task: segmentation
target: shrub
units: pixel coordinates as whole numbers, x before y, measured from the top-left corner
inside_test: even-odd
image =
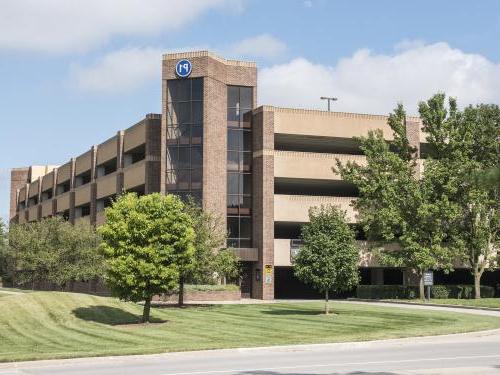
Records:
[[[395,285],[358,285],[356,294],[357,298],[368,299],[413,299],[417,297],[418,293],[418,287],[411,286]]]
[[[432,298],[441,299],[445,299],[449,298],[451,291],[449,287],[445,285],[435,285],[431,287],[431,296]]]
[[[357,288],[357,298],[368,299],[415,299],[418,295],[418,286],[388,285],[359,285]],[[469,299],[474,298],[474,285],[435,285],[431,287],[431,297],[437,299],[444,299],[448,298],[459,299]],[[493,298],[495,295],[495,288],[488,286],[481,286],[481,296],[484,298]]]
[[[239,286],[238,285],[230,284],[221,285],[201,284],[195,285],[191,284],[187,284],[186,286],[185,284],[185,290],[188,291],[206,292],[217,291],[235,291],[239,290]]]

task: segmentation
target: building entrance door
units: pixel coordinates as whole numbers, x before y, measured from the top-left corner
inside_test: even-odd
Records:
[[[241,285],[240,284],[241,292],[241,297],[244,298],[249,298],[251,297],[252,285],[252,264],[249,262],[243,262],[242,264]]]

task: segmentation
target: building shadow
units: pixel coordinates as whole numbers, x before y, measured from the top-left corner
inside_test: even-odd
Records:
[[[95,306],[75,308],[72,312],[75,317],[86,321],[90,321],[115,326],[119,325],[136,324],[141,323],[141,316],[129,312],[115,307],[96,305]],[[164,323],[167,321],[152,317],[150,323]]]

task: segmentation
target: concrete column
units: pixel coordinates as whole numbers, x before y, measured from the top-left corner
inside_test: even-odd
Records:
[[[71,157],[70,164],[70,183],[69,204],[69,223],[70,221],[73,225],[74,224],[75,218],[75,194],[74,190],[75,172],[75,159]]]
[[[57,174],[58,168],[54,168],[53,171],[52,191],[52,214],[54,217],[57,213],[57,199],[55,198],[56,194],[57,182]]]
[[[117,134],[117,170],[116,189],[116,193],[120,195],[123,191],[124,184],[123,163],[123,149],[124,135],[124,131],[118,131]]]
[[[41,200],[42,182],[42,178],[40,175],[38,178],[38,183],[37,202],[37,220],[41,220],[42,214]]]
[[[161,191],[161,116],[152,114],[148,114],[146,117],[146,151],[145,189],[145,194],[148,194]]]
[[[95,176],[97,152],[97,148],[95,145],[91,147],[91,164],[90,197],[90,215],[89,220],[91,225],[95,225],[96,219],[96,195],[97,191],[96,187],[97,185],[95,181]]]

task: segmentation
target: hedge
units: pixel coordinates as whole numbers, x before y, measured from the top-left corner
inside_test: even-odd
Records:
[[[213,284],[215,285],[207,284],[186,284],[185,287],[185,291],[211,292],[212,291],[236,291],[240,289],[241,288],[237,285],[233,284]]]
[[[366,299],[418,299],[419,287],[417,286],[389,285],[358,285],[356,293],[357,298]],[[431,287],[431,298],[440,299],[450,298],[461,299],[470,299],[474,297],[474,285],[435,285]],[[481,286],[481,297],[487,298],[491,298],[495,297],[495,288],[488,286]]]

